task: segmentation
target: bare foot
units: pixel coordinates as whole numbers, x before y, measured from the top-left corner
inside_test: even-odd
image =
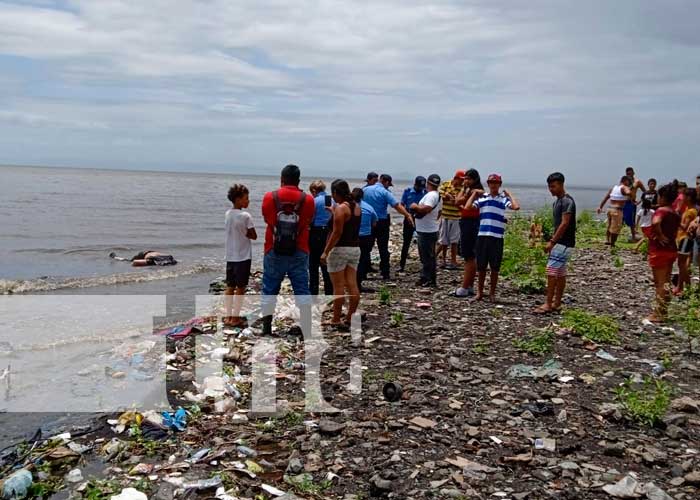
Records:
[[[474,298],[475,301],[482,301],[483,299],[483,294],[479,293],[478,292]]]
[[[492,304],[496,304],[497,302],[496,296],[495,295],[491,295],[489,296],[489,300]]]
[[[655,314],[649,315],[646,319],[652,323],[656,324],[660,324],[664,323],[665,320],[657,315]]]
[[[550,314],[555,309],[546,304],[543,305],[534,309],[533,312],[535,314],[541,314],[539,315]]]

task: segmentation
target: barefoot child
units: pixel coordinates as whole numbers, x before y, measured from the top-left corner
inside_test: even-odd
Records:
[[[694,242],[693,238],[689,234],[689,228],[692,222],[697,218],[698,214],[696,207],[697,194],[695,189],[691,188],[685,188],[684,193],[681,222],[676,241],[678,248],[678,262],[679,276],[678,285],[673,291],[674,295],[681,295],[685,286],[690,286],[690,261],[693,250]]]
[[[249,191],[246,186],[239,184],[233,184],[228,191],[228,198],[234,206],[227,211],[225,219],[226,227],[226,281],[227,287],[225,293],[225,311],[224,326],[244,326],[245,320],[240,317],[241,302],[249,281],[252,256],[252,247],[251,240],[258,239],[254,226],[251,215],[242,209],[249,207]]]
[[[638,252],[642,244],[649,239],[652,234],[652,222],[655,211],[652,207],[652,199],[645,196],[642,198],[641,207],[637,213],[636,225],[641,231],[644,236],[637,244],[634,249],[635,252]]]
[[[670,285],[672,268],[677,256],[676,236],[680,225],[680,216],[670,207],[677,195],[676,188],[672,183],[659,188],[658,201],[659,207],[655,212],[652,221],[652,234],[649,240],[649,248],[648,261],[652,270],[656,294],[656,306],[654,312],[648,318],[651,322],[658,323],[665,321],[670,297],[668,288]]]
[[[487,268],[490,268],[490,291],[489,295],[491,302],[495,302],[497,282],[503,255],[504,237],[506,224],[505,209],[519,210],[520,206],[516,199],[505,189],[501,194],[502,178],[497,174],[492,174],[487,178],[488,193],[478,189],[473,191],[465,205],[465,209],[478,208],[480,212],[480,224],[476,247],[476,254],[478,277],[478,291],[475,299],[482,301]]]

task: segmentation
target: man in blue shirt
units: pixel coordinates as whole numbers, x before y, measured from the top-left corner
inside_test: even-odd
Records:
[[[366,279],[371,263],[371,253],[374,243],[373,229],[378,219],[375,210],[366,202],[363,199],[364,192],[362,188],[354,188],[352,194],[356,201],[360,205],[362,214],[359,234],[361,255],[357,271],[357,282],[361,292],[371,293],[375,290],[363,287],[362,282]]]
[[[320,258],[325,248],[327,238],[329,230],[328,226],[331,216],[330,211],[326,209],[326,184],[321,180],[314,180],[309,187],[310,194],[314,197],[315,210],[309,235],[309,268],[310,276],[309,280],[310,292],[313,295],[318,295],[319,289],[319,267],[323,276],[324,294],[328,296],[333,295],[333,289],[331,280],[327,270],[326,266],[321,264]]]
[[[365,186],[363,189],[364,193],[364,201],[373,207],[377,215],[378,220],[373,232],[373,235],[376,241],[380,256],[380,270],[383,280],[390,280],[390,253],[388,247],[390,235],[390,221],[388,211],[389,205],[402,215],[403,215],[410,225],[414,225],[410,214],[402,204],[397,201],[388,189],[393,185],[391,176],[387,174],[381,174],[379,183],[372,185]]]
[[[422,176],[417,176],[414,182],[414,186],[405,189],[402,196],[401,203],[404,207],[410,207],[414,203],[419,203],[426,193],[426,179]],[[404,220],[403,227],[403,239],[400,262],[400,267],[399,272],[404,272],[407,259],[415,229],[413,225]],[[409,208],[409,212],[414,220],[415,213]]]

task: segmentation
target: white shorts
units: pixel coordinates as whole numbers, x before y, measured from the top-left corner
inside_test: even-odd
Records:
[[[355,269],[357,269],[360,257],[360,247],[334,247],[330,252],[327,259],[327,272],[332,273],[344,271],[348,267]]]
[[[440,224],[438,243],[441,245],[446,245],[455,244],[459,243],[460,239],[460,229],[459,220],[449,220],[442,218]]]

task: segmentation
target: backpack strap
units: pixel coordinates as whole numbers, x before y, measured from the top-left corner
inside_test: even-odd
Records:
[[[281,205],[279,200],[278,191],[276,190],[272,192],[272,197],[276,207],[277,212],[281,211],[282,210]]]
[[[295,213],[299,214],[301,209],[304,204],[306,197],[305,191],[301,191],[301,195],[299,200],[295,206],[294,211]]]

